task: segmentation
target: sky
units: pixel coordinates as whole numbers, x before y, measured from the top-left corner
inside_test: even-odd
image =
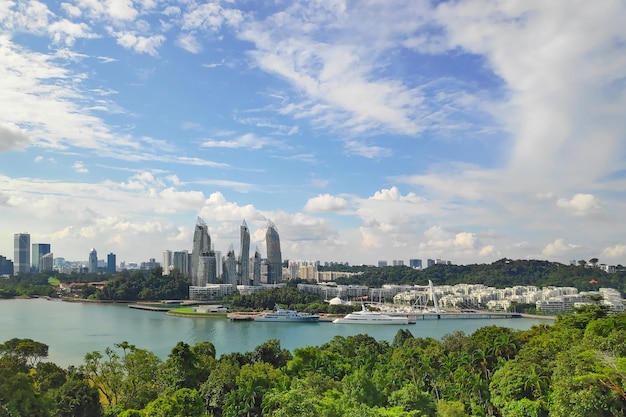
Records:
[[[94,247],[102,260],[112,251],[121,262],[161,261],[163,250],[191,250],[194,225],[199,215],[207,224],[215,249],[225,253],[231,244],[238,252],[240,224],[245,220],[251,232],[251,250],[257,247],[265,257],[265,229],[271,220],[280,234],[283,259],[376,264],[378,260],[443,259],[456,264],[490,263],[502,258],[560,261],[599,259],[601,263],[626,265],[626,3],[622,0],[466,0],[452,1],[392,0],[233,1],[115,0],[22,1],[0,0],[0,254],[13,259],[13,233],[30,232],[32,243],[50,243],[55,257],[82,261]]]

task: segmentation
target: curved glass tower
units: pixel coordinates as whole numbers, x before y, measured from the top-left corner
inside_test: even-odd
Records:
[[[267,284],[275,284],[282,281],[282,258],[280,246],[280,239],[276,227],[271,220],[268,223],[266,234],[267,258],[268,269]]]
[[[249,271],[249,262],[250,240],[250,235],[249,230],[245,221],[245,219],[240,227],[240,252],[238,261],[239,271],[238,270],[239,282],[243,285],[249,285],[250,276]]]
[[[198,216],[194,232],[193,244],[191,262],[191,278],[192,286],[205,286],[211,275],[206,261],[200,267],[201,257],[208,256],[211,249],[211,244],[207,224]]]

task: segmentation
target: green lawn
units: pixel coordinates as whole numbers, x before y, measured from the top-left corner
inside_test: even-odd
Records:
[[[52,277],[51,276],[48,280],[48,283],[53,286],[57,287],[61,284],[60,283],[59,279]]]
[[[193,310],[193,307],[185,307],[181,308],[177,308],[169,310],[166,314],[175,315],[182,315],[202,317],[227,317],[226,313],[198,313]]]

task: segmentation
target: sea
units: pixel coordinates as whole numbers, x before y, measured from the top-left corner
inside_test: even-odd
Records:
[[[329,322],[309,323],[282,323],[243,321],[231,321],[226,318],[188,317],[169,316],[165,313],[133,309],[124,304],[81,303],[39,298],[0,300],[0,344],[12,338],[29,338],[49,345],[49,355],[47,360],[63,367],[82,365],[85,354],[95,351],[103,352],[106,348],[125,341],[138,347],[149,350],[164,360],[179,341],[191,344],[202,341],[208,341],[214,344],[218,357],[224,353],[252,351],[259,345],[271,339],[277,339],[282,347],[292,351],[299,347],[323,345],[337,335],[345,337],[360,334],[367,334],[378,340],[392,342],[399,329],[409,330],[415,337],[429,337],[440,339],[445,335],[460,330],[469,335],[481,327],[495,325],[522,330],[528,329],[535,325],[553,323],[549,319],[523,318],[418,320],[415,324],[399,325],[381,325],[333,324]]]

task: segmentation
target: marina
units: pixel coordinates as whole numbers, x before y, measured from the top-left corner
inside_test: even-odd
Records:
[[[304,313],[293,310],[286,309],[282,308],[278,305],[276,305],[274,311],[258,315],[253,321],[273,322],[287,322],[306,323],[310,323],[319,322],[320,316],[316,314]]]

